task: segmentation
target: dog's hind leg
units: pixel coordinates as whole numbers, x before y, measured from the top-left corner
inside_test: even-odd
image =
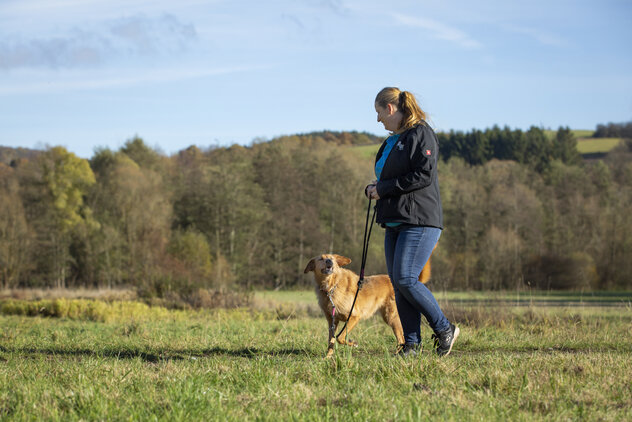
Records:
[[[389,322],[388,320],[387,323],[392,329],[395,336],[397,340],[398,345],[401,345],[405,343],[403,332],[403,329],[398,315],[397,314],[395,318]]]
[[[356,326],[360,319],[359,317],[352,316],[347,323],[347,324],[346,328],[345,328],[337,339],[338,343],[343,344],[350,346],[355,347],[357,346],[357,342],[353,341],[350,341],[346,340],[346,337],[349,332]]]
[[[398,314],[394,300],[386,306],[381,309],[381,314],[384,321],[391,327],[399,345],[403,345],[405,343],[401,321]]]

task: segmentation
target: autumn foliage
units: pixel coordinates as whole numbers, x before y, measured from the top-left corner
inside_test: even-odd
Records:
[[[380,142],[369,134],[325,132],[283,137],[250,145],[202,149],[192,146],[170,157],[157,152],[136,136],[119,150],[99,149],[90,160],[81,159],[59,146],[0,165],[0,287],[133,287],[146,296],[165,297],[175,293],[204,300],[199,291],[257,287],[286,288],[309,284],[302,271],[308,259],[319,253],[334,251],[353,258],[352,270],[358,267],[367,201],[362,192],[366,184],[373,179],[371,160],[359,154],[353,146]],[[550,289],[561,288],[631,288],[632,264],[632,150],[628,141],[601,161],[582,163],[569,130],[561,129],[553,140],[534,129],[521,134],[497,128],[484,132],[441,134],[440,182],[446,226],[434,256],[433,284],[449,289],[512,289],[522,286]],[[383,230],[376,226],[368,257],[368,272],[386,272],[382,251]],[[517,136],[512,150],[501,140]],[[532,155],[528,145],[542,147]]]

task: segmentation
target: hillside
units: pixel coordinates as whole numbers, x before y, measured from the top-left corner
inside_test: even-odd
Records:
[[[579,152],[583,155],[587,154],[602,153],[606,153],[610,151],[616,147],[621,144],[622,138],[578,138],[578,148]]]
[[[200,288],[263,288],[280,289],[302,287],[308,282],[303,270],[308,259],[327,250],[352,258],[349,268],[357,272],[367,203],[362,190],[373,177],[372,160],[378,146],[369,135],[325,132],[277,138],[245,147],[237,145],[204,149],[190,147],[168,157],[151,148],[139,137],[130,140],[117,151],[99,149],[88,162],[61,147],[51,147],[32,160],[15,160],[12,169],[0,163],[0,284],[6,287],[124,287],[138,290],[140,296],[194,305],[215,300],[198,294]],[[448,289],[513,290],[527,280],[532,288],[555,289],[630,288],[632,223],[629,209],[632,181],[628,169],[632,154],[632,145],[606,157],[599,165],[582,165],[573,134],[567,129],[559,130],[553,143],[537,126],[525,132],[501,128],[450,135],[442,147],[446,159],[453,136],[452,159],[441,163],[441,195],[446,229],[433,263],[433,281]],[[367,254],[367,273],[386,272],[379,229]]]
[[[312,132],[299,134],[282,136],[272,139],[272,141],[282,141],[295,139],[299,139],[304,142],[313,143],[322,141],[340,146],[354,146],[380,144],[383,138],[367,132],[347,131],[343,132],[339,131],[330,131],[326,130],[324,131]]]
[[[621,144],[622,138],[593,138],[594,131],[590,130],[570,130],[577,141],[577,150],[584,160],[591,160],[604,158],[608,153]],[[373,160],[379,148],[379,142],[378,144],[362,145],[353,146],[353,150],[360,157],[367,160]],[[544,130],[544,135],[550,140],[555,139],[557,131],[549,130]],[[440,137],[446,134],[438,133]]]
[[[372,160],[385,136],[379,136],[366,132],[351,131],[347,132],[326,130],[322,131],[280,136],[271,141],[295,139],[310,143],[322,141],[340,146],[351,146],[362,158]],[[620,144],[622,138],[593,138],[595,130],[571,130],[577,141],[577,149],[584,158],[600,158]],[[17,148],[0,146],[0,163],[10,166],[14,160],[23,159],[31,159],[42,151],[19,147]],[[556,131],[550,130],[544,130],[545,135],[550,139],[555,138]]]
[[[4,164],[8,166],[15,160],[24,159],[29,159],[42,152],[38,150],[29,149],[20,147],[16,148],[0,146],[0,163]]]
[[[577,139],[577,148],[580,154],[585,158],[595,158],[595,156],[603,156],[620,144],[622,139],[618,137],[602,137],[594,138],[595,130],[570,130]],[[545,133],[551,140],[555,138],[556,131],[550,130],[546,130]]]

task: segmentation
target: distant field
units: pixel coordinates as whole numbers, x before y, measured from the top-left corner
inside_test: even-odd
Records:
[[[303,303],[307,304],[315,302],[316,295],[313,289],[308,290],[288,291],[259,291],[255,293],[254,297],[263,301],[283,303]]]
[[[531,290],[490,292],[486,291],[456,292],[441,290],[433,292],[440,303],[466,304],[491,304],[509,306],[534,304],[535,306],[553,304],[560,306],[613,306],[632,307],[632,292],[576,292]],[[316,296],[313,289],[308,290],[288,291],[259,291],[254,294],[255,299],[274,304],[281,304],[290,303],[303,305],[316,304]]]
[[[621,142],[621,138],[579,138],[577,145],[578,151],[582,154],[608,152],[617,146]]]
[[[577,148],[580,154],[606,153],[613,149],[621,142],[621,138],[591,138],[595,130],[570,130],[575,136],[577,140]],[[558,131],[552,130],[545,130],[544,132],[549,139],[555,139],[556,133]]]
[[[621,138],[590,138],[594,132],[593,130],[572,130],[578,140],[577,147],[580,154],[606,153],[613,149],[621,142]],[[379,148],[379,145],[367,145],[363,146],[357,146],[353,147],[359,156],[368,160],[373,160]],[[545,133],[552,140],[555,136],[556,131],[546,130]]]
[[[594,130],[575,130],[571,129],[571,131],[577,139],[578,138],[587,138],[592,137],[593,133],[594,135]],[[550,139],[554,139],[556,135],[557,131],[558,130],[544,130],[545,135]]]
[[[352,147],[354,151],[358,153],[359,156],[368,160],[374,160],[376,154],[380,146],[379,144],[375,145],[368,145],[356,146]]]
[[[404,360],[394,356],[395,342],[390,329],[377,318],[362,322],[350,336],[359,342],[359,348],[337,347],[334,359],[324,360],[327,332],[325,320],[314,310],[314,292],[255,292],[255,305],[247,309],[191,311],[150,310],[132,303],[110,308],[136,312],[137,317],[113,318],[101,323],[89,319],[98,307],[73,306],[73,301],[66,303],[73,318],[32,317],[0,314],[0,420],[154,420],[269,421],[284,420],[311,421],[350,420],[373,421],[396,420],[632,420],[632,293],[539,293],[535,292],[475,293],[443,293],[437,294],[447,315],[461,327],[462,333],[450,357],[439,359],[430,348],[430,329],[423,325],[424,350],[418,358]],[[7,311],[18,311],[23,302],[14,301]],[[612,301],[607,307],[587,299]],[[528,301],[515,307],[511,301]],[[3,311],[7,301],[0,301]]]
[[[594,133],[594,130],[571,130],[572,133],[578,138],[585,138],[592,137]]]

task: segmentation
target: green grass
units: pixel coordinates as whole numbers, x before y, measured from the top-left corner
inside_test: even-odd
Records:
[[[581,154],[596,153],[603,153],[608,152],[617,146],[621,143],[621,138],[579,138],[577,145],[578,150]]]
[[[462,292],[444,291],[434,291],[436,298],[443,303],[453,303],[458,304],[467,303],[476,305],[494,303],[498,305],[544,305],[554,303],[558,305],[576,306],[596,304],[603,306],[607,305],[632,306],[632,292],[601,292],[543,291],[532,289],[525,289],[520,291],[501,291],[497,292],[475,291]],[[314,290],[297,290],[295,291],[259,291],[254,294],[255,301],[261,301],[268,305],[281,305],[290,303],[298,306],[303,305],[311,305],[316,306]]]
[[[360,157],[367,160],[374,160],[375,156],[379,149],[381,145],[377,144],[375,145],[368,145],[356,146],[352,147],[354,152],[356,152],[358,155]]]
[[[254,294],[255,299],[259,299],[266,302],[293,303],[315,304],[315,294],[313,289],[311,290],[285,291],[259,291]]]
[[[577,138],[587,138],[592,137],[595,132],[594,130],[571,130],[571,131],[575,136]]]
[[[427,420],[630,420],[632,416],[632,307],[629,294],[603,295],[614,299],[617,306],[603,307],[582,305],[582,294],[559,294],[570,306],[504,306],[501,302],[514,296],[511,292],[495,295],[452,293],[438,295],[449,317],[460,324],[462,333],[451,356],[440,359],[429,349],[429,327],[421,327],[426,347],[419,358],[404,360],[392,356],[395,341],[387,326],[376,318],[361,323],[352,337],[360,342],[359,348],[337,347],[335,358],[325,361],[327,329],[323,318],[315,316],[303,306],[316,305],[313,292],[256,293],[257,307],[249,309],[157,313],[153,319],[92,321],[77,314],[76,319],[0,315],[0,420]],[[294,307],[294,313],[267,312],[266,307]],[[463,305],[456,301],[468,299],[481,301]],[[533,294],[529,296],[547,298],[555,295]],[[489,299],[499,300],[492,306]]]

